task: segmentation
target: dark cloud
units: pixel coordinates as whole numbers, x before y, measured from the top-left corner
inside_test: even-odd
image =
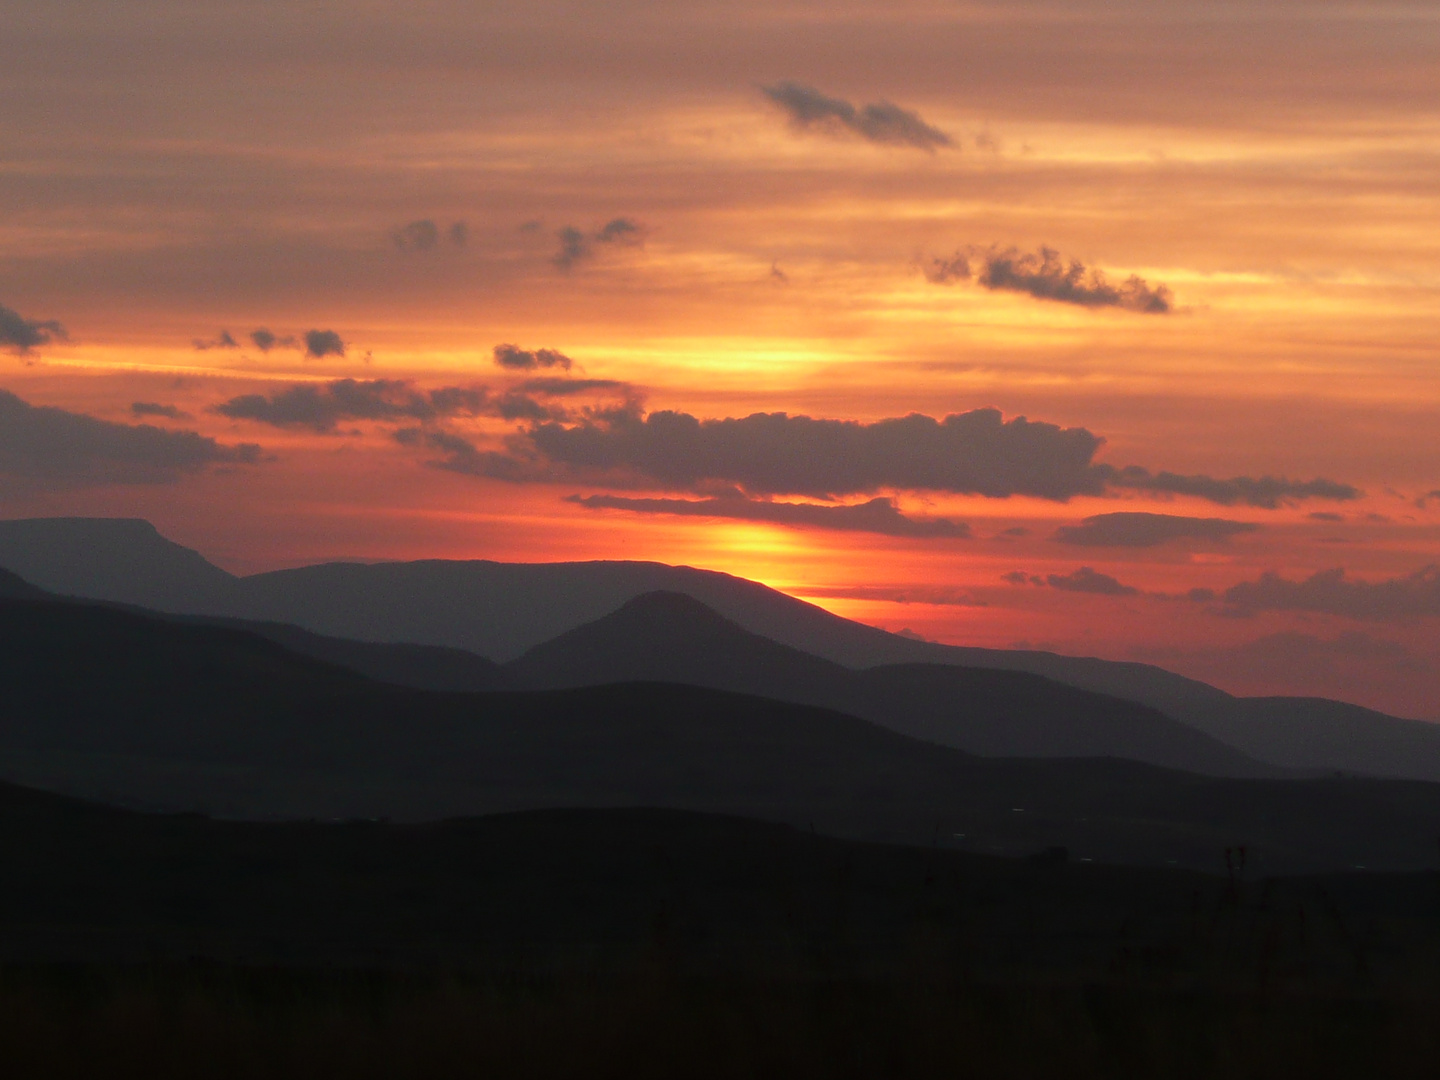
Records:
[[[1050,587],[1066,591],[1112,596],[1135,595],[1139,593],[1138,589],[1123,584],[1113,577],[1096,571],[1089,567],[1082,567],[1066,575],[1049,574],[1045,578],[1045,583]]]
[[[551,261],[559,269],[568,271],[577,263],[589,257],[592,252],[590,242],[584,233],[574,226],[565,226],[558,230],[556,236],[560,244],[560,248]]]
[[[305,352],[308,357],[319,359],[331,355],[343,357],[346,352],[346,345],[338,333],[332,330],[309,330],[304,335]]]
[[[800,132],[816,132],[832,135],[856,135],[872,143],[916,148],[930,152],[955,145],[949,135],[923,121],[917,114],[886,101],[857,106],[843,99],[830,97],[811,87],[788,80],[775,85],[761,88],[766,97],[785,112],[793,129]]]
[[[1078,494],[1100,494],[1105,483],[1090,461],[1103,441],[1083,429],[1068,429],[1019,417],[1005,422],[998,410],[982,409],[937,420],[918,414],[868,423],[760,413],[739,419],[703,420],[682,412],[658,411],[642,417],[636,409],[620,408],[568,426],[555,423],[538,425],[527,432],[529,447],[560,476],[611,474],[677,490],[703,491],[718,484],[735,485],[751,494],[829,497],[867,493],[886,488],[934,490],[1001,497],[1018,494],[1063,500]]]
[[[204,351],[214,349],[235,349],[239,347],[234,337],[227,330],[222,330],[214,339],[193,339],[193,347],[197,350]]]
[[[469,228],[466,222],[462,221],[453,222],[446,233],[451,244],[456,247],[462,248],[467,245],[469,237]]]
[[[1345,520],[1344,515],[1332,512],[1313,512],[1307,515],[1310,519],[1319,521],[1330,522],[1340,522]]]
[[[594,238],[596,242],[629,245],[639,244],[643,238],[643,230],[639,224],[624,217],[611,220],[595,233]]]
[[[1099,269],[1089,269],[1076,259],[1066,263],[1055,250],[1043,246],[1038,253],[1023,253],[1013,247],[983,249],[973,248],[948,259],[934,259],[925,272],[932,282],[944,284],[973,279],[987,289],[1025,293],[1036,298],[1095,308],[1110,307],[1151,314],[1167,314],[1173,309],[1173,297],[1166,285],[1151,286],[1135,274],[1115,285]]]
[[[433,250],[440,244],[440,231],[434,220],[422,219],[410,223],[396,230],[392,235],[392,241],[399,250],[413,252],[425,252]]]
[[[594,509],[617,509],[639,513],[718,518],[764,522],[796,527],[874,533],[896,537],[965,539],[971,535],[968,525],[946,519],[914,519],[902,513],[892,499],[880,497],[856,505],[774,502],[750,499],[737,495],[695,500],[656,498],[629,498],[610,495],[572,496],[565,500]]]
[[[0,390],[0,472],[23,482],[62,485],[165,483],[213,465],[258,462],[261,448],[253,444],[225,446],[195,432],[165,430],[148,425],[124,425],[52,407],[34,407],[8,391]]]
[[[1427,492],[1415,500],[1416,506],[1421,509],[1425,509],[1431,500],[1440,499],[1440,489],[1438,489]]]
[[[531,396],[519,391],[510,391],[493,400],[492,404],[493,412],[500,417],[507,420],[540,421],[556,421],[568,419],[571,413],[563,407],[543,404]]]
[[[639,392],[632,385],[623,381],[604,379],[578,379],[547,377],[541,377],[526,380],[517,388],[522,392],[538,394],[544,396],[571,396],[600,390],[621,392],[627,396],[632,396]]]
[[[130,407],[131,414],[137,417],[152,416],[178,420],[183,419],[190,419],[189,415],[183,412],[177,406],[158,403],[144,402],[133,402]]]
[[[265,328],[258,328],[249,335],[251,341],[261,352],[267,352],[276,347],[293,347],[298,343],[293,336],[280,337]]]
[[[1289,581],[1275,572],[1264,573],[1257,581],[1240,583],[1225,591],[1222,598],[1233,613],[1244,614],[1267,610],[1291,610],[1316,612],[1368,620],[1440,615],[1440,565],[1431,564],[1405,576],[1372,583],[1348,578],[1343,568],[1336,568],[1318,572],[1301,581]]]
[[[572,225],[564,226],[555,233],[561,247],[550,261],[559,269],[568,271],[577,264],[590,258],[595,252],[594,245],[638,246],[643,242],[644,228],[632,219],[620,217],[611,220],[593,232],[587,233]]]
[[[513,344],[504,343],[493,347],[493,360],[496,365],[511,370],[534,370],[538,368],[570,370],[574,362],[563,353],[551,349],[525,350]]]
[[[1065,428],[1020,417],[1005,421],[997,409],[980,409],[939,419],[917,414],[867,423],[774,413],[723,419],[702,419],[674,410],[643,413],[639,396],[631,392],[621,404],[586,410],[581,420],[538,422],[511,440],[502,472],[507,479],[543,482],[584,482],[711,494],[718,488],[737,487],[750,496],[801,495],[819,499],[878,493],[887,489],[939,491],[999,498],[1022,495],[1061,501],[1114,489],[1190,495],[1226,505],[1239,503],[1268,508],[1304,498],[1356,498],[1358,490],[1326,480],[1184,477],[1132,467],[1121,469],[1092,460],[1105,440],[1082,428]],[[543,354],[497,345],[495,362],[514,369],[540,365]]]
[[[68,336],[62,324],[54,320],[31,320],[0,304],[0,348],[7,349],[18,355],[30,354],[37,347],[49,344],[56,339],[67,340]]]
[[[1139,548],[1152,547],[1177,539],[1194,539],[1223,542],[1235,535],[1258,531],[1261,527],[1256,524],[1217,518],[1188,517],[1139,512],[1120,512],[1087,517],[1078,525],[1061,526],[1052,537],[1058,542],[1080,546],[1123,547]]]
[[[251,420],[279,427],[306,427],[321,433],[333,431],[339,423],[350,421],[428,421],[447,416],[489,413],[493,403],[483,387],[446,387],[426,392],[415,390],[408,381],[340,379],[323,385],[297,384],[268,396],[257,394],[241,395],[214,407],[215,412],[233,419]]]
[[[1258,478],[1240,477],[1221,479],[1200,475],[1185,476],[1168,472],[1153,474],[1142,468],[1132,466],[1124,469],[1110,471],[1109,484],[1114,488],[1145,491],[1149,493],[1192,496],[1225,506],[1241,504],[1267,509],[1275,509],[1288,502],[1315,498],[1338,501],[1359,499],[1364,493],[1352,486],[1321,478],[1305,481],[1266,476]]]

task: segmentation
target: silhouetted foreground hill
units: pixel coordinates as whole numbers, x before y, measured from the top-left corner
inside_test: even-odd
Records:
[[[437,560],[373,565],[329,564],[237,578],[206,562],[198,553],[166,540],[145,521],[58,518],[0,521],[0,565],[55,593],[122,602],[160,610],[293,624],[329,637],[447,647],[504,662],[551,638],[608,614],[638,595],[663,589],[688,594],[755,634],[851,668],[923,662],[1031,672],[1073,686],[1147,705],[1253,757],[1287,768],[1339,770],[1440,781],[1440,727],[1312,699],[1266,699],[1273,704],[1254,708],[1216,688],[1148,665],[1025,651],[978,649],[915,641],[843,619],[754,582],[704,570],[633,562],[529,564]],[[475,672],[449,658],[447,686],[475,687]],[[1337,732],[1312,740],[1313,730]]]
[[[1217,926],[1253,949],[1255,915],[1237,916],[1258,890],[1235,880],[1173,870],[1077,865],[1060,856],[1010,860],[952,851],[857,843],[743,819],[651,809],[550,810],[417,825],[357,821],[339,824],[218,822],[194,815],[134,814],[0,783],[0,960],[129,960],[197,956],[255,963],[334,963],[462,968],[545,961],[559,955],[628,958],[658,943],[713,968],[847,951],[864,967],[902,961],[915,933],[928,927],[930,956],[944,958],[963,945],[969,971],[1102,971],[1125,951],[1170,949],[1160,968],[1194,965],[1201,932]],[[1432,920],[1425,935],[1440,946],[1432,905],[1440,877],[1428,874],[1273,882],[1263,892],[1277,909],[1327,893],[1340,919]],[[1362,943],[1318,919],[1308,946],[1310,964],[1346,975],[1356,946],[1391,953],[1398,943],[1371,929]],[[1392,968],[1408,958],[1389,954]]]
[[[384,817],[420,819],[542,807],[657,806],[739,814],[818,829],[831,835],[1022,853],[1062,844],[1084,859],[1217,868],[1224,848],[1245,843],[1257,872],[1290,872],[1351,867],[1415,869],[1433,866],[1440,827],[1440,786],[1409,782],[1348,780],[1274,781],[1214,780],[1122,761],[982,759],[912,739],[836,712],[693,687],[641,683],[555,692],[476,694],[425,693],[387,686],[294,654],[246,632],[163,621],[105,607],[53,602],[0,601],[0,768],[8,778],[130,805],[198,809],[231,817]]]
[[[660,592],[638,596],[610,615],[544,643],[499,670],[515,688],[554,689],[630,681],[667,681],[727,690],[836,709],[925,740],[979,754],[998,757],[1114,757],[1220,776],[1276,776],[1279,772],[1146,706],[1073,688],[1029,673],[929,664],[887,665],[858,672],[754,635],[685,594]]]
[[[1434,1036],[1437,874],[1254,881],[1173,870],[1076,865],[1057,855],[1023,860],[843,841],[756,821],[651,809],[552,810],[415,826],[379,822],[261,824],[130,813],[0,784],[0,1040],[7,1074],[26,1077],[433,1078],[461,1076],[784,1078],[1005,1076],[1043,1078],[1430,1076],[1440,1055]]]

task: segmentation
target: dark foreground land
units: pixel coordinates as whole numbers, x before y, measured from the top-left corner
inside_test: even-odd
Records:
[[[931,848],[857,843],[741,818],[642,809],[533,812],[430,824],[217,822],[199,816],[139,814],[6,786],[0,789],[0,1059],[11,1076],[164,1077],[1218,1077],[1434,1076],[1440,1063],[1440,876],[1433,873],[1251,880],[1232,851],[1233,875],[1074,863],[1057,850],[1015,860]]]

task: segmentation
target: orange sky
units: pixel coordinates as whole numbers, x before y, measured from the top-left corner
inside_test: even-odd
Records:
[[[0,65],[0,386],[21,401],[102,421],[82,431],[60,414],[0,408],[0,513],[136,514],[237,572],[339,557],[646,558],[712,567],[764,580],[855,618],[948,641],[1147,659],[1245,693],[1319,693],[1440,720],[1440,496],[1440,334],[1440,16],[1431,4],[1090,2],[980,3],[312,3],[57,0],[9,7]],[[827,490],[788,490],[766,478],[820,452],[793,431],[762,447],[745,428],[698,465],[644,420],[668,409],[706,419],[777,413],[870,423],[917,413],[938,418],[987,408],[1103,438],[1090,464],[1193,477],[1326,480],[1361,494],[1334,500],[1294,487],[1263,505],[1100,482],[1061,498],[925,480],[961,450],[858,444],[806,467],[826,473]],[[1129,543],[1065,543],[1059,529],[1114,512],[1219,520],[1259,528]],[[856,504],[891,498],[898,533],[822,527],[757,502]],[[543,423],[628,459],[607,468],[538,451],[533,432]],[[578,394],[526,394],[550,421],[496,402],[538,378],[623,382]],[[482,386],[488,405],[417,417],[413,395]],[[562,352],[572,365],[507,370],[493,360],[499,344]],[[332,411],[317,425],[274,405],[303,383]],[[338,378],[369,385],[370,416],[335,413]],[[730,518],[615,501],[716,498]],[[202,450],[134,436],[138,424],[215,439]],[[1117,288],[1135,274],[1167,309],[1141,312]],[[1040,265],[1042,247],[1086,268],[1066,285]],[[334,331],[344,355],[306,356],[305,332]],[[471,474],[441,468],[462,438]],[[629,402],[628,422],[582,411]],[[263,326],[278,342],[261,352],[248,335]],[[57,459],[51,437],[85,445]],[[266,408],[224,405],[257,394]]]

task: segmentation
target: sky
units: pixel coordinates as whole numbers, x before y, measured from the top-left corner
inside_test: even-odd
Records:
[[[939,641],[1148,661],[1240,693],[1330,696],[1417,718],[1440,718],[1440,10],[1431,2],[1088,0],[539,2],[215,0],[0,0],[0,516],[137,516],[238,574],[340,558],[645,559],[724,570],[767,583],[853,619]]]

